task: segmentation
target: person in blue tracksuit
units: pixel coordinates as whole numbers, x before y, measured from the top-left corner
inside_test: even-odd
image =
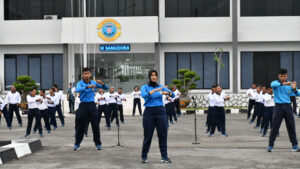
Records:
[[[102,149],[102,144],[100,139],[99,118],[95,102],[95,98],[94,89],[97,88],[102,88],[107,91],[108,87],[100,80],[94,81],[90,80],[91,78],[91,72],[89,68],[84,68],[82,74],[83,80],[79,81],[77,84],[76,88],[76,92],[80,92],[80,102],[81,100],[77,114],[77,122],[78,126],[76,128],[76,137],[74,146],[74,150],[79,150],[80,148],[81,141],[83,140],[84,132],[86,127],[89,122],[91,123],[93,134],[94,140],[96,147],[97,151]]]
[[[163,104],[163,98],[162,100],[163,95],[170,96],[173,98],[175,97],[175,94],[164,86],[157,83],[158,75],[157,70],[150,70],[148,75],[150,82],[142,87],[141,92],[141,96],[144,98],[145,102],[144,106],[146,107],[144,111],[143,118],[144,138],[142,151],[141,162],[143,163],[147,163],[147,155],[149,151],[154,131],[155,127],[157,129],[157,133],[158,137],[160,150],[162,158],[161,157],[161,162],[166,163],[172,163],[167,154],[167,136],[168,120],[166,110]]]
[[[294,82],[288,82],[287,80],[288,76],[287,71],[286,69],[282,69],[279,71],[278,78],[280,80],[276,80],[271,83],[271,86],[273,89],[274,96],[275,106],[273,113],[272,127],[271,132],[269,138],[269,144],[267,150],[268,152],[272,152],[273,150],[275,140],[281,124],[282,120],[285,119],[286,126],[287,128],[290,141],[292,144],[292,151],[299,151],[297,138],[296,135],[295,123],[294,119],[293,110],[292,110],[290,97],[293,92],[296,96],[300,96],[300,93],[297,88],[297,84],[294,80]]]

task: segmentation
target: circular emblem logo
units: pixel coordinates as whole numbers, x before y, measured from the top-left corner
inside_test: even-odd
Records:
[[[112,19],[105,19],[100,23],[98,24],[97,29],[98,36],[104,40],[110,42],[116,40],[119,36],[120,38],[121,32],[121,26],[116,20]]]

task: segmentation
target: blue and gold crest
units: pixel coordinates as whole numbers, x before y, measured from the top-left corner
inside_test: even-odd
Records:
[[[112,19],[109,18],[102,21],[97,27],[97,32],[99,37],[106,41],[110,42],[116,40],[119,36],[120,38],[121,32],[121,26],[116,20]]]

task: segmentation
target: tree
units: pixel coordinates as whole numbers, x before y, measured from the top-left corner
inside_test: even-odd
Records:
[[[223,53],[223,49],[221,48],[220,47],[218,54],[216,51],[214,54],[214,59],[217,63],[217,84],[220,84],[220,72],[221,68],[224,68],[223,58],[222,57]]]
[[[201,79],[200,78],[199,75],[198,77],[195,71],[192,71],[188,69],[181,69],[177,71],[179,75],[178,79],[173,79],[173,84],[176,85],[176,86],[181,93],[181,94],[184,98],[188,98],[188,94],[190,90],[195,89],[197,85],[195,82]]]
[[[17,79],[17,81],[12,84],[16,87],[16,90],[20,93],[21,97],[21,102],[26,102],[26,98],[30,91],[35,88],[36,90],[38,87],[35,80],[31,80],[33,79],[29,76],[18,76]]]

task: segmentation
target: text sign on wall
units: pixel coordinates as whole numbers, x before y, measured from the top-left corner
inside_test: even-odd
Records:
[[[128,44],[113,44],[109,45],[100,45],[100,52],[119,52],[126,51],[130,51],[130,45]]]

